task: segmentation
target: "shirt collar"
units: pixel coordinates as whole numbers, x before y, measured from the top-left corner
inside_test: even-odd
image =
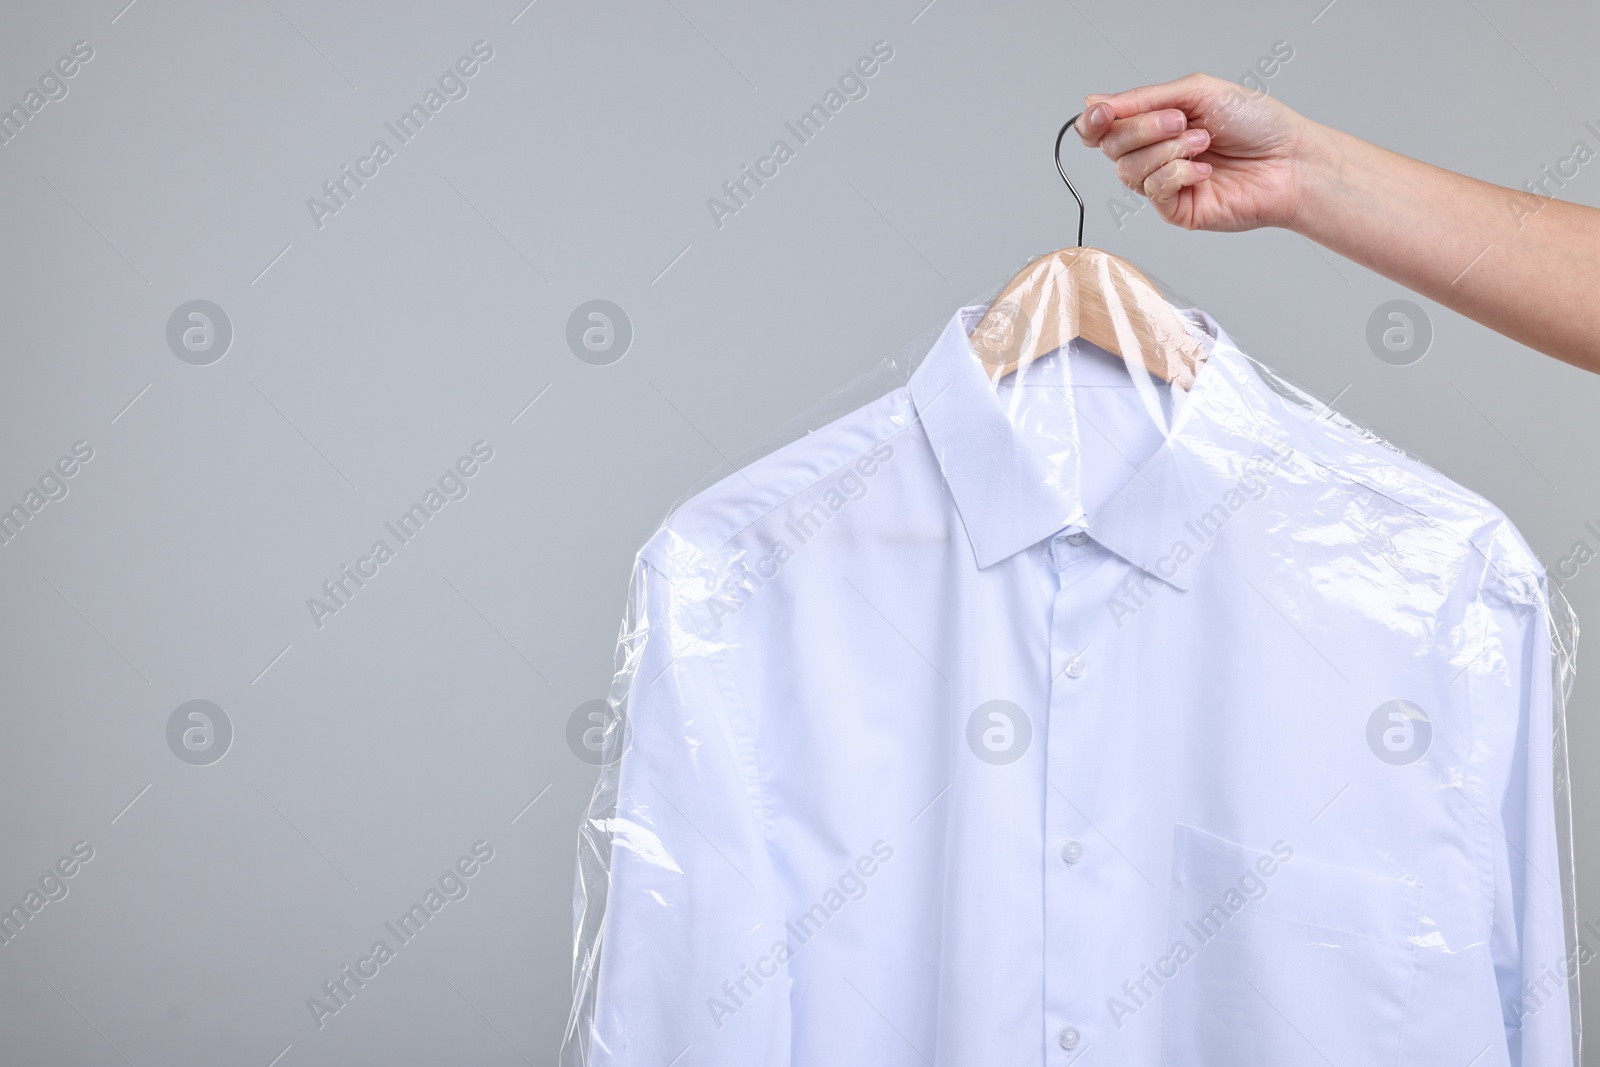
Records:
[[[967,337],[987,309],[982,305],[961,308],[950,320],[909,381],[909,393],[937,459],[981,569],[1038,543],[1068,525],[1080,525],[1101,545],[1168,584],[1185,590],[1223,524],[1259,491],[1259,479],[1292,457],[1284,432],[1275,426],[1267,388],[1248,360],[1212,316],[1198,308],[1178,309],[1206,356],[1191,390],[1175,390],[1172,427],[1162,427],[1166,441],[1093,516],[1085,515],[1077,484],[1048,476],[1044,463],[1010,423]]]

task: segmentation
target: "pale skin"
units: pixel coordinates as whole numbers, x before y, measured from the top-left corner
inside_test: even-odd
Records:
[[[1266,226],[1285,227],[1539,352],[1600,374],[1600,210],[1477,180],[1401,155],[1307,119],[1277,100],[1198,72],[1168,83],[1085,97],[1085,115],[1075,124],[1085,145],[1102,148],[1125,185],[1148,198],[1164,220],[1187,229],[1237,231]]]

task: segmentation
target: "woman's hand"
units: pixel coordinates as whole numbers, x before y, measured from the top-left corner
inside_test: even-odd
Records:
[[[1148,198],[1165,220],[1191,230],[1239,231],[1265,226],[1293,227],[1300,198],[1305,153],[1315,125],[1275,99],[1210,75],[1196,72],[1178,80],[1112,94],[1093,94],[1085,98],[1085,115],[1075,124],[1085,146],[1100,147],[1114,163],[1123,184]]]

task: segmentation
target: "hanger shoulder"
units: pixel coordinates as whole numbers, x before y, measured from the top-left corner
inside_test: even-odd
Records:
[[[1002,377],[1022,363],[1069,342],[1081,317],[1077,308],[1078,296],[1075,266],[1080,248],[1059,250],[1033,260],[1001,289],[970,336],[973,349],[993,377]]]
[[[993,377],[999,378],[1079,337],[1126,360],[1138,358],[1152,374],[1164,381],[1176,381],[1185,388],[1192,382],[1202,352],[1174,310],[1143,274],[1126,261],[1102,250],[1080,246],[1056,251],[1034,260],[1005,285],[971,335],[973,349]]]

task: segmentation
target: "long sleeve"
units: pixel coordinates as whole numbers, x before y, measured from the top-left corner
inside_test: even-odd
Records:
[[[591,816],[587,836],[602,838],[594,857],[609,849],[609,864],[580,865],[579,966],[596,978],[592,989],[581,989],[568,1043],[583,1050],[563,1061],[590,1067],[693,1067],[697,1065],[787,1067],[789,1060],[789,985],[783,911],[766,843],[754,747],[717,641],[695,632],[695,606],[643,559],[635,567],[632,635],[624,630],[624,663],[616,689],[625,692],[624,752],[597,795],[611,793]],[[584,947],[585,927],[595,944]]]
[[[1570,641],[1575,635],[1552,623],[1553,614],[1543,576],[1529,576],[1529,591],[1537,589],[1537,603],[1520,605],[1513,614],[1498,609],[1490,616],[1503,626],[1497,636],[1500,659],[1492,670],[1476,674],[1475,683],[1489,744],[1503,747],[1504,789],[1501,820],[1491,844],[1496,874],[1492,946],[1505,1021],[1509,1061],[1519,1067],[1565,1067],[1574,1063],[1573,1019],[1577,966],[1575,931],[1570,930],[1570,861],[1567,780],[1563,724],[1565,680],[1570,669]],[[1554,619],[1565,619],[1559,599]]]

